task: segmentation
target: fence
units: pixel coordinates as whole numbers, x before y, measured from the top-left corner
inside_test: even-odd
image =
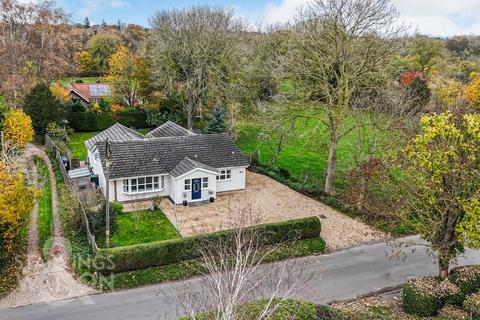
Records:
[[[88,242],[91,246],[93,253],[95,253],[98,249],[95,238],[90,229],[90,225],[88,219],[86,211],[74,186],[69,176],[65,166],[62,159],[62,155],[55,142],[47,135],[45,135],[45,143],[46,147],[50,152],[54,154],[63,179],[66,185],[69,189],[75,196],[78,202],[80,209],[83,222],[84,223]],[[71,167],[71,152],[67,148],[67,156],[70,162],[70,169]]]
[[[73,156],[71,151],[68,148],[66,144],[62,141],[54,141],[51,137],[46,134],[45,137],[45,145],[49,152],[50,152],[56,155],[58,151],[62,156],[66,156],[68,160],[69,168],[73,170],[72,164],[72,160]]]

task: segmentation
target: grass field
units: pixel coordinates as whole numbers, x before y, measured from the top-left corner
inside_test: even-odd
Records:
[[[137,212],[125,213],[117,216],[118,231],[113,235],[111,239],[113,246],[120,246],[151,242],[179,238],[180,236],[178,232],[162,212],[159,210],[152,211],[148,210],[135,211]]]
[[[73,157],[82,160],[86,160],[87,155],[87,151],[84,142],[100,132],[75,132],[71,134],[70,133],[69,138],[70,139],[67,143],[68,148],[72,151]],[[141,133],[145,134],[152,130],[150,128],[145,128],[141,129],[135,130]]]
[[[282,150],[279,155],[277,166],[287,170],[292,176],[298,180],[323,187],[324,180],[328,156],[329,138],[329,133],[326,127],[318,122],[318,120],[297,120],[295,124],[295,128],[290,132],[284,142]],[[252,153],[260,150],[260,155],[259,160],[261,164],[267,165],[271,165],[274,159],[277,137],[275,134],[264,134],[261,125],[255,123],[255,121],[243,121],[240,126],[240,133],[237,142],[241,150],[245,153]],[[344,136],[339,142],[337,152],[337,175],[335,185],[338,190],[345,186],[344,176],[347,171],[352,168],[354,161],[356,133],[353,131]],[[353,115],[346,119],[344,128],[348,128],[353,125],[354,121]],[[374,132],[364,131],[365,136],[372,136]]]
[[[84,83],[93,83],[98,82],[96,81],[102,78],[96,77],[69,77],[71,78],[66,78],[58,80],[59,83],[63,85],[67,85],[67,84],[75,82],[77,79],[81,79]]]
[[[44,260],[47,258],[52,244],[54,227],[53,226],[52,199],[51,187],[48,169],[46,165],[42,159],[36,157],[35,160],[37,167],[39,179],[39,183],[42,193],[41,199],[39,201],[38,223],[39,245],[40,252]]]

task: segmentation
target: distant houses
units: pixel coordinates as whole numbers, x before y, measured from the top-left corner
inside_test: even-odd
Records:
[[[110,83],[70,83],[66,88],[70,96],[71,102],[76,102],[80,103],[85,106],[87,106],[99,102],[103,98],[112,96],[112,87]]]

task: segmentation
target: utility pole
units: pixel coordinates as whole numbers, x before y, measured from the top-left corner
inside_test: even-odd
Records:
[[[106,162],[105,169],[106,189],[105,193],[106,201],[105,209],[106,207],[106,237],[105,242],[106,248],[110,248],[110,215],[109,186],[109,173],[111,156],[111,152],[108,140],[107,138],[106,143]]]

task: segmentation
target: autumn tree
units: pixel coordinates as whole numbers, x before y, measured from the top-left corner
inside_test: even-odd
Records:
[[[50,1],[41,2],[37,4],[30,2],[14,0],[0,0],[0,65],[5,67],[0,68],[0,93],[15,107],[20,106],[25,95],[39,80],[48,81],[62,77],[72,69],[73,59],[71,58],[79,43],[70,35],[71,29],[68,23],[68,17],[62,10],[54,7],[54,2]]]
[[[232,10],[207,6],[197,7],[179,10],[160,11],[156,13],[151,22],[153,27],[151,36],[154,46],[152,52],[153,66],[152,73],[156,85],[163,89],[166,94],[180,94],[183,99],[183,105],[187,120],[187,128],[192,130],[194,117],[201,113],[201,111],[219,104],[227,106],[229,101],[234,95],[234,87],[235,75],[238,65],[235,35],[246,29],[243,22],[237,18]]]
[[[76,71],[79,75],[91,73],[95,68],[95,63],[92,55],[87,51],[80,51],[75,54]]]
[[[8,112],[6,117],[3,123],[3,127],[4,139],[12,143],[16,147],[20,148],[24,148],[26,144],[32,142],[34,137],[34,131],[32,125],[32,120],[23,110],[19,109],[15,109]]]
[[[112,33],[98,33],[89,40],[87,44],[87,50],[92,56],[96,67],[99,72],[107,72],[109,67],[108,63],[110,58],[113,53],[115,53],[122,44],[122,39],[118,36]]]
[[[50,85],[50,90],[52,94],[61,104],[65,104],[70,101],[70,96],[69,92],[64,86],[57,82],[55,82]]]
[[[127,105],[133,107],[139,101],[140,81],[137,77],[142,72],[141,68],[143,67],[142,62],[138,57],[125,46],[121,46],[115,53],[113,53],[109,60],[109,74],[108,78],[113,84],[115,94],[118,95],[127,102]]]
[[[471,79],[470,83],[464,88],[463,95],[468,102],[472,105],[477,108],[480,108],[480,75],[476,73],[471,74]]]
[[[432,249],[436,252],[438,257],[439,275],[442,279],[448,276],[450,261],[465,247],[480,248],[480,201],[480,130],[480,114],[454,115],[449,112],[435,115],[421,117],[421,132],[408,144],[403,153],[404,159],[402,170],[403,174],[399,192],[407,204],[406,218],[413,224],[415,229],[423,238],[431,243]]]
[[[45,133],[47,127],[51,122],[55,122],[61,124],[64,119],[64,110],[62,106],[52,93],[47,85],[43,83],[40,83],[35,86],[25,98],[24,111],[29,115],[32,120],[32,124],[34,129],[37,134],[42,135]]]
[[[337,147],[340,140],[353,129],[345,124],[352,98],[364,83],[368,83],[389,60],[395,47],[393,38],[397,37],[399,29],[396,25],[398,13],[389,0],[314,0],[300,14],[293,28],[294,35],[283,65],[287,76],[294,81],[295,93],[311,103],[299,105],[290,111],[299,118],[312,119],[327,127],[329,134],[329,151],[324,191],[330,194],[334,193],[334,185],[337,162]]]

